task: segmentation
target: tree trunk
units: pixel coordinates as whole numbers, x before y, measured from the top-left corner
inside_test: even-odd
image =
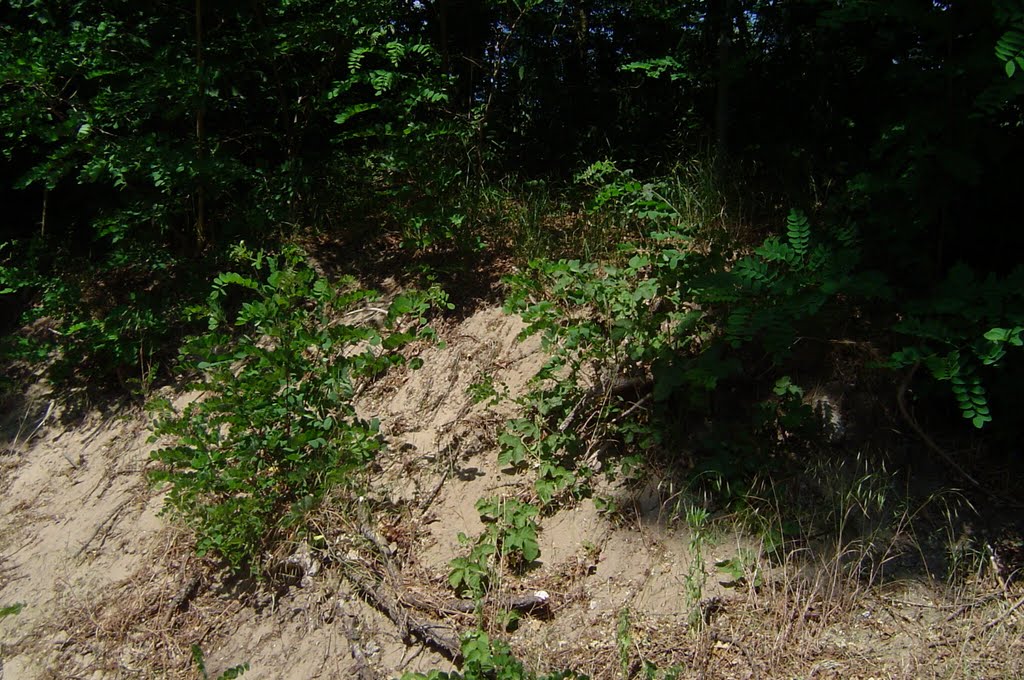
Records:
[[[195,116],[196,120],[196,220],[195,226],[197,247],[201,250],[206,244],[207,236],[204,177],[205,169],[206,143],[205,116],[205,82],[203,42],[202,0],[195,0],[195,56],[197,75],[198,91]]]
[[[718,0],[710,4],[713,15],[712,26],[717,35],[716,73],[715,137],[716,153],[718,160],[724,161],[728,155],[729,125],[730,120],[729,111],[729,92],[732,76],[730,66],[730,55],[734,22],[733,0]]]

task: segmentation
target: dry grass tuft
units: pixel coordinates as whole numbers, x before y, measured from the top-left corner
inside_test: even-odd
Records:
[[[183,529],[171,527],[164,531],[163,549],[147,564],[115,586],[104,590],[92,599],[83,599],[72,589],[66,588],[59,596],[64,619],[39,635],[59,641],[52,660],[48,664],[53,678],[87,677],[98,671],[120,677],[195,678],[191,663],[191,645],[197,644],[204,648],[215,643],[240,606],[236,601],[198,595],[213,578],[213,567],[194,555],[193,536]]]

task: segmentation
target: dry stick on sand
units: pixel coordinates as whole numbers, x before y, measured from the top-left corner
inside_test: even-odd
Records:
[[[400,630],[404,640],[414,636],[454,661],[461,659],[461,646],[457,632],[449,626],[422,620],[410,613],[397,593],[401,593],[401,578],[388,549],[372,529],[365,524],[360,527],[360,534],[373,545],[383,561],[390,585],[390,593],[382,582],[375,585],[353,569],[345,569],[345,576],[356,586],[359,591],[390,618]],[[364,522],[367,520],[364,507]]]
[[[1022,597],[1005,612],[1001,615],[984,626],[984,631],[988,631],[1001,623],[1015,613],[1020,608],[1024,605],[1024,597]]]
[[[428,621],[412,615],[402,605],[398,598],[388,591],[384,584],[362,574],[356,564],[347,562],[342,565],[343,575],[354,586],[361,596],[386,615],[400,629],[403,639],[415,638],[434,649],[456,663],[461,660],[460,642],[455,630],[449,626]]]
[[[546,612],[551,598],[546,591],[532,591],[523,593],[503,596],[499,598],[489,598],[484,604],[497,608],[507,610],[513,610],[527,614]],[[438,603],[411,591],[402,593],[402,600],[409,605],[425,611],[447,613],[474,614],[478,608],[477,600],[452,598]]]
[[[342,616],[345,635],[349,645],[351,655],[355,663],[351,671],[357,680],[376,680],[377,674],[372,670],[360,644],[361,641],[357,626],[357,619],[354,615],[347,613],[343,613]]]
[[[96,528],[93,534],[83,543],[73,557],[79,557],[103,531],[103,536],[100,545],[102,545],[111,530],[119,517],[120,513],[131,503],[136,499],[130,498],[121,502]]]
[[[386,614],[400,630],[403,639],[415,637],[457,663],[461,658],[461,647],[457,633],[452,627],[420,619],[409,612],[408,606],[435,612],[474,613],[477,607],[476,601],[459,599],[448,600],[439,606],[413,593],[403,591],[399,572],[392,559],[390,552],[373,530],[364,525],[360,529],[360,534],[372,544],[382,558],[390,586],[390,593],[385,585],[361,574],[354,567],[347,564],[343,567],[344,575],[370,603]],[[490,604],[527,613],[545,611],[549,602],[549,595],[544,590],[505,597]]]

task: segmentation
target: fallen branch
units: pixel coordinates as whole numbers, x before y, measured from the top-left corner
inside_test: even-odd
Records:
[[[1001,596],[1004,593],[998,592],[997,592],[986,595],[978,600],[967,603],[964,604],[946,618],[944,622],[948,623],[953,621],[972,609],[982,606]]]
[[[472,614],[477,611],[478,605],[482,604],[486,608],[500,609],[506,611],[516,611],[526,614],[547,615],[550,598],[549,594],[544,591],[532,591],[530,592],[486,599],[481,603],[472,599],[448,599],[439,603],[413,592],[407,592],[402,595],[402,600],[409,605],[421,610],[441,613],[453,613]]]
[[[903,418],[928,448],[939,456],[965,480],[978,489],[990,495],[993,495],[968,473],[954,460],[950,454],[936,444],[931,438],[921,427],[910,413],[906,405],[905,394],[913,377],[920,366],[919,360],[913,366],[900,384],[897,394],[897,404]]]
[[[355,564],[345,561],[341,566],[344,577],[353,585],[360,595],[373,606],[383,613],[398,627],[404,640],[408,642],[414,638],[425,644],[455,663],[461,662],[461,646],[457,632],[450,626],[425,620],[410,613],[401,600],[388,591],[382,584],[362,574]]]
[[[123,501],[98,525],[93,533],[79,548],[73,557],[78,558],[102,532],[103,534],[100,544],[101,547],[116,523],[122,511],[136,499],[130,498]]]
[[[357,620],[354,615],[342,612],[342,617],[345,635],[349,645],[350,653],[354,661],[354,666],[349,672],[358,680],[377,680],[377,675],[371,667],[367,658],[360,645],[360,637],[357,626]]]
[[[182,611],[186,609],[189,603],[198,592],[203,579],[200,574],[194,574],[187,580],[170,601],[170,611]]]
[[[1001,623],[1011,616],[1020,608],[1024,605],[1024,596],[1018,600],[1004,613],[984,626],[984,631],[988,631]]]

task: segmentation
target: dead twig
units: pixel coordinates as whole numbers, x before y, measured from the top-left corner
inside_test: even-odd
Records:
[[[975,601],[963,604],[945,619],[946,624],[962,616],[965,613],[973,609],[988,603],[1004,594],[1000,592],[994,592]]]
[[[1012,615],[1020,608],[1024,605],[1024,596],[1015,602],[1008,610],[984,626],[983,630],[986,631],[990,630],[1004,621]]]
[[[733,638],[729,636],[722,634],[717,631],[711,631],[711,637],[712,641],[730,645],[736,647],[742,653],[751,669],[751,678],[754,680],[760,680],[760,674],[759,669],[751,653],[744,644],[743,646]]]
[[[349,644],[350,653],[355,663],[352,669],[352,676],[359,680],[374,680],[378,677],[371,667],[367,658],[360,645],[361,640],[358,630],[356,616],[347,612],[342,612],[342,618],[345,636]]]
[[[74,556],[76,558],[80,556],[101,533],[103,534],[99,545],[102,546],[124,508],[134,501],[135,499],[130,498],[123,501],[98,525],[93,533],[80,547],[76,552]]]
[[[454,466],[453,462],[449,460],[447,465],[441,478],[425,501],[419,505],[420,518],[423,518],[438,496],[449,477]]]
[[[461,647],[457,633],[451,626],[425,620],[410,614],[402,605],[401,601],[391,593],[380,583],[362,573],[354,563],[346,562],[341,565],[344,577],[354,586],[358,593],[372,605],[387,616],[400,630],[404,640],[416,639],[440,653],[453,662],[457,663],[461,661]]]
[[[187,580],[172,599],[170,603],[170,611],[176,611],[184,610],[197,593],[202,582],[202,578],[200,574],[194,574]]]
[[[481,604],[486,608],[494,608],[506,611],[516,611],[527,614],[542,614],[547,612],[550,601],[550,595],[545,591],[532,591],[528,592],[485,599]],[[433,601],[414,592],[408,591],[402,594],[401,598],[405,603],[422,610],[437,613],[453,613],[472,614],[476,612],[478,607],[478,601],[471,599],[461,599],[457,598],[447,599],[440,602]]]

